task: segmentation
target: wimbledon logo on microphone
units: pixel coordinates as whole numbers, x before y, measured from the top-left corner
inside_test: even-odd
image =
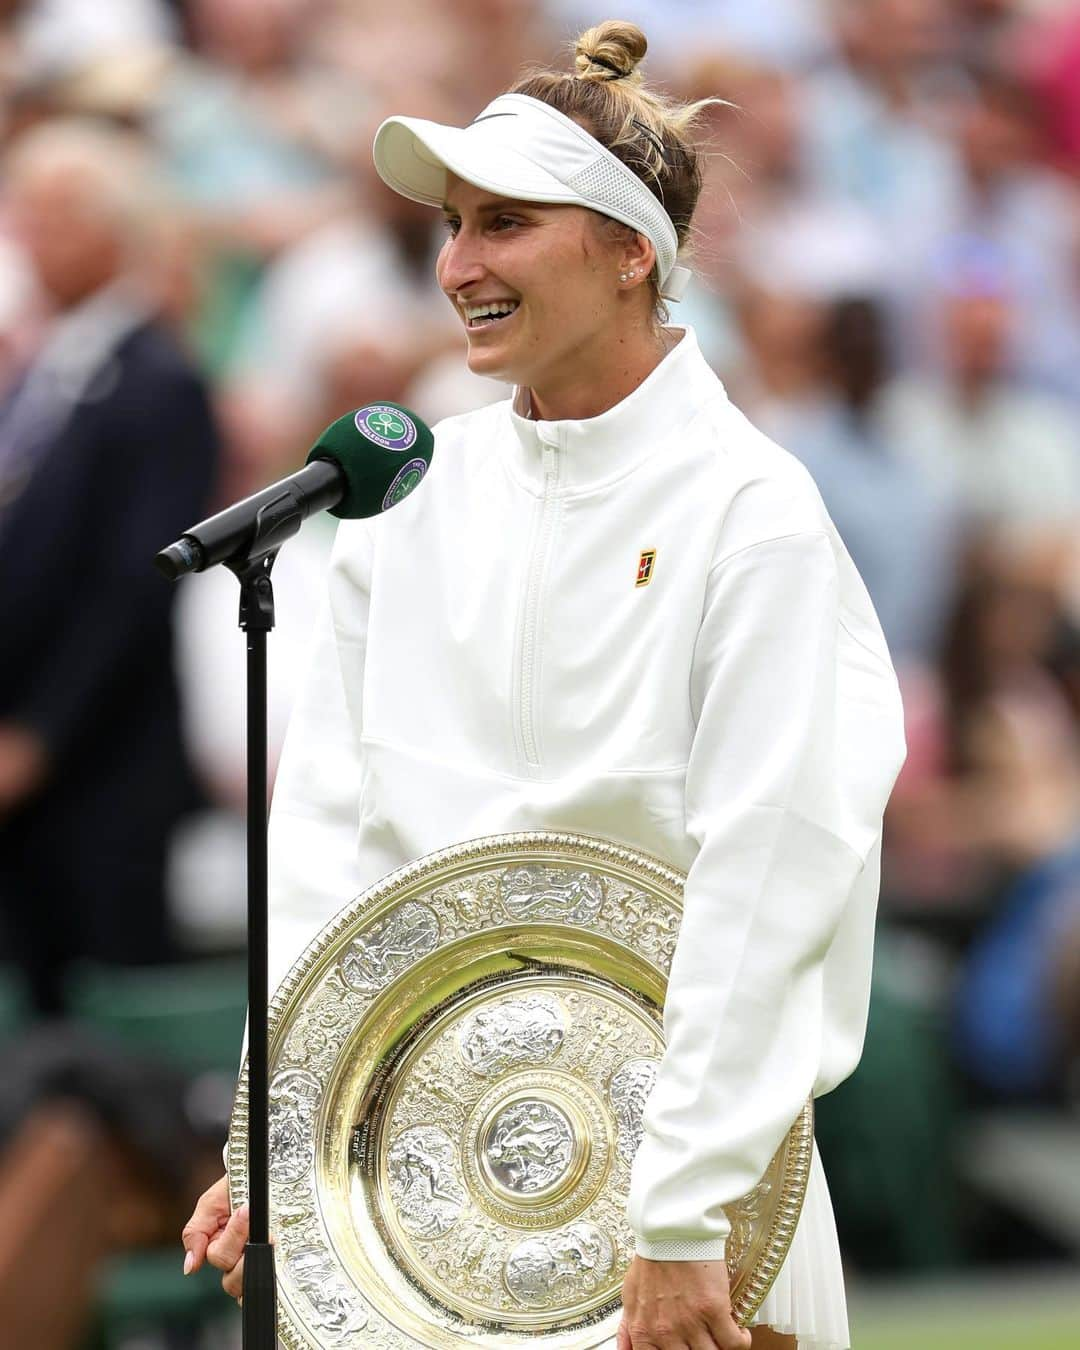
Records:
[[[420,483],[428,468],[427,461],[417,457],[402,467],[394,477],[384,497],[381,509],[385,511],[402,500]]]
[[[401,452],[409,450],[417,441],[417,431],[412,419],[395,407],[387,405],[370,405],[355,413],[355,424],[360,433],[385,449]]]

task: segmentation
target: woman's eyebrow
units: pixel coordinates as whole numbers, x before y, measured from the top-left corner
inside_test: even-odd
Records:
[[[527,204],[517,200],[506,198],[499,198],[477,208],[477,214],[491,214],[511,208],[518,209]],[[458,208],[445,201],[442,206],[442,210],[445,214],[460,215]]]

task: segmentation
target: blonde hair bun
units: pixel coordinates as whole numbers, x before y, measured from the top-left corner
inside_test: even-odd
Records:
[[[647,86],[638,68],[647,51],[647,39],[639,26],[624,20],[607,20],[583,32],[574,45],[574,72],[535,68],[525,71],[508,91],[541,101],[575,121],[649,188],[672,221],[680,249],[688,243],[693,213],[701,190],[703,156],[694,136],[695,121],[715,99],[708,98],[685,104]],[[655,274],[651,279],[659,315],[666,315]]]
[[[631,83],[640,83],[642,78],[637,68],[647,52],[647,40],[642,30],[632,23],[621,20],[607,20],[587,30],[577,39],[574,49],[575,67],[580,78],[609,81],[633,77]]]

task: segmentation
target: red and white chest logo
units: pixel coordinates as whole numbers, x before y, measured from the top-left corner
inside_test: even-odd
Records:
[[[635,587],[639,588],[648,585],[652,578],[656,556],[656,550],[645,550],[641,552]]]

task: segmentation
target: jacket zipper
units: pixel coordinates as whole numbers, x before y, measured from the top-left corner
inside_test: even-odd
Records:
[[[527,765],[536,769],[541,762],[537,736],[537,667],[539,663],[540,627],[543,611],[543,591],[559,503],[555,493],[558,482],[559,465],[557,447],[543,444],[543,476],[544,486],[538,542],[532,559],[528,577],[525,617],[522,632],[520,699],[519,707],[521,740]]]

